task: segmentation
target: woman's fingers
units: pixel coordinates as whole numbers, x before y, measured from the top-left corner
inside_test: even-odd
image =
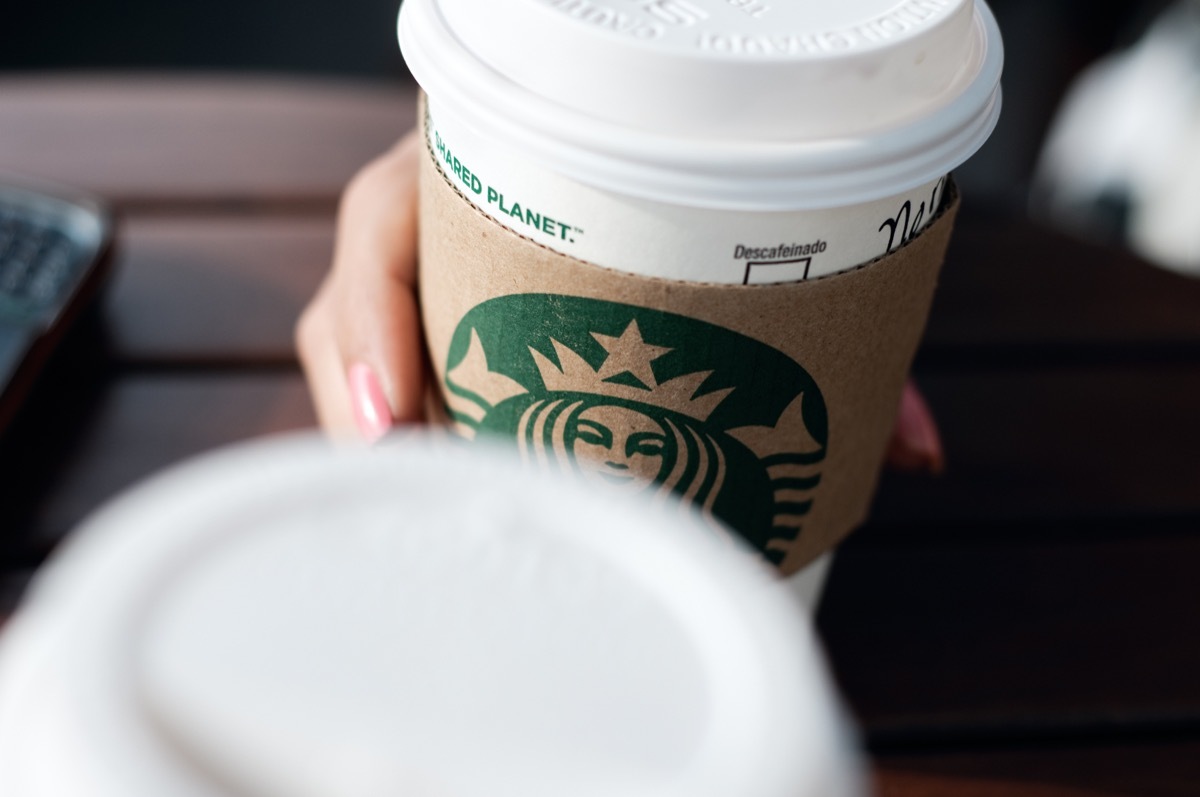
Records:
[[[945,467],[945,457],[936,423],[926,401],[913,382],[909,380],[905,385],[897,415],[896,423],[887,452],[887,465],[900,470],[916,471],[923,470],[938,474]]]
[[[302,314],[296,328],[296,343],[300,361],[307,379],[319,423],[327,432],[340,437],[349,437],[355,433],[356,427],[348,389],[343,380],[344,367],[334,331],[333,316],[334,312],[330,274]]]
[[[413,132],[390,151],[366,167],[351,181],[342,198],[332,270],[296,325],[297,346],[322,426],[334,434],[357,434],[373,440],[382,434],[394,423],[420,420],[424,367],[419,316],[414,290],[416,275],[416,216],[419,137]]]

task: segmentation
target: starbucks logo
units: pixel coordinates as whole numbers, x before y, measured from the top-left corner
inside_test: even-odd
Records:
[[[820,481],[828,434],[827,410],[815,380],[792,359],[765,344],[725,328],[675,314],[613,302],[544,294],[499,297],[476,306],[459,323],[449,349],[445,383],[448,409],[459,431],[470,439],[484,432],[514,438],[526,462],[571,471],[613,490],[676,494],[732,527],[774,563],[781,563],[801,533]]]

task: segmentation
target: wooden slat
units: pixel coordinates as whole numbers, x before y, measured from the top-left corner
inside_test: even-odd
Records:
[[[1200,729],[1200,647],[1196,610],[1200,605],[1200,538],[1138,539],[1132,532],[1128,541],[1051,543],[1022,542],[1009,545],[846,546],[836,559],[818,619],[838,681],[877,750],[1010,742],[1014,739],[1128,733],[1130,729],[1156,732]]]
[[[305,385],[298,373],[212,374],[197,373],[122,378],[99,390],[93,405],[83,410],[88,416],[84,426],[59,455],[60,459],[22,528],[10,530],[6,544],[48,548],[104,501],[144,478],[183,459],[226,444],[285,431],[312,427],[315,421]]]
[[[858,539],[887,541],[928,534],[934,528],[945,534],[967,537],[985,527],[990,535],[1085,535],[1089,524],[1110,524],[1111,517],[1200,517],[1200,472],[1193,453],[1200,449],[1200,426],[1192,421],[1200,388],[1200,372],[1193,368],[1160,365],[1152,368],[1066,370],[981,374],[944,374],[926,379],[923,384],[940,419],[950,465],[941,478],[885,473],[870,525],[858,533]],[[253,325],[247,316],[238,316],[225,330],[213,329],[213,339],[230,341],[239,334],[237,324]],[[268,326],[278,347],[290,341],[290,318]],[[204,313],[189,321],[193,330],[202,330]],[[203,394],[206,382],[198,375],[195,384]],[[303,400],[303,387],[297,377],[294,387]],[[156,422],[153,411],[144,422]],[[1140,533],[1131,524],[1126,533]]]
[[[1019,363],[1024,352],[1036,363],[1050,346],[1117,347],[1130,352],[1140,347],[1200,345],[1200,281],[1178,276],[1114,251],[1102,250],[1108,262],[1088,260],[1089,247],[1021,222],[998,223],[996,233],[968,229],[957,242],[931,318],[922,356],[940,356],[953,347],[964,366],[971,367],[976,348],[1017,348],[1008,358]],[[280,351],[278,334],[265,338],[239,326],[237,336],[211,336],[212,326],[179,325],[174,319],[205,321],[195,311],[230,303],[241,305],[247,316],[292,316],[309,296],[327,266],[332,244],[332,214],[297,218],[268,216],[178,218],[132,217],[122,227],[120,269],[121,301],[134,303],[134,309],[119,308],[113,319],[131,356],[145,356],[168,351],[171,345],[192,356],[200,349],[216,355],[231,343],[259,352]],[[1031,233],[1056,241],[1063,256],[1052,261],[1012,259],[1008,269],[995,262],[999,245]],[[158,333],[140,312],[152,305],[163,310],[151,314],[164,324]],[[1078,286],[1070,300],[1064,300],[1068,283]],[[1021,235],[1009,229],[1014,223],[1025,229]],[[246,295],[247,281],[260,288]],[[187,296],[187,309],[173,303]]]
[[[46,76],[0,79],[0,173],[16,173],[82,187],[147,210],[175,201],[219,202],[253,206],[257,202],[319,201],[330,205],[353,172],[413,124],[414,103],[412,86],[370,87],[363,84],[251,78]],[[968,196],[929,329],[926,356],[947,356],[946,347],[1019,345],[1044,351],[1047,346],[1098,343],[1108,345],[1200,343],[1200,283],[1147,265],[1113,247],[1085,244],[1022,219],[973,206]]]
[[[115,278],[106,302],[106,314],[116,358],[125,362],[191,362],[228,363],[295,360],[292,330],[300,308],[312,296],[330,264],[334,222],[331,216],[265,216],[239,217],[133,217],[123,225]]]
[[[1045,356],[1047,347],[1093,345],[1128,347],[1147,344],[1200,346],[1200,282],[1148,264],[1116,247],[1087,243],[1013,215],[974,207],[967,197],[956,229],[925,338],[925,358],[944,348],[1019,346],[1030,359]],[[960,352],[960,359],[969,365],[972,352]]]
[[[1003,750],[970,754],[886,757],[875,763],[875,780],[879,797],[1194,797],[1200,789],[1200,741],[1072,747],[1053,746],[1046,749]]]
[[[1200,369],[1191,364],[1144,366],[1063,368],[935,374],[920,380],[942,429],[948,464],[942,477],[885,474],[875,505],[872,523],[887,526],[1001,522],[1102,520],[1113,515],[1200,515],[1200,424],[1195,421],[1200,391]]]
[[[86,189],[120,203],[155,207],[164,202],[192,201],[246,203],[292,201],[332,202],[352,174],[412,126],[415,116],[415,89],[410,86],[373,86],[364,83],[290,79],[71,75],[0,78],[0,174],[14,174]]]

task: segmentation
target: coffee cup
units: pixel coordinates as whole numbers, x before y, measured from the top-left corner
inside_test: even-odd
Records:
[[[950,173],[984,143],[999,116],[1002,46],[995,20],[983,0],[840,0],[836,3],[783,3],[772,0],[406,0],[398,20],[401,49],[425,95],[419,286],[427,343],[447,418],[468,439],[490,433],[514,439],[526,460],[580,473],[614,491],[677,495],[690,500],[718,526],[734,530],[786,575],[800,571],[830,550],[866,517],[904,384],[927,317],[959,201]]]
[[[523,472],[513,453],[408,435],[371,450],[336,450],[314,437],[257,442],[188,462],[125,495],[89,519],[46,566],[0,639],[0,792],[7,797],[85,797],[146,794],[179,797],[558,797],[564,794],[612,797],[854,797],[862,793],[861,763],[808,622],[756,558],[731,546],[692,514],[646,501],[615,502],[560,474]]]

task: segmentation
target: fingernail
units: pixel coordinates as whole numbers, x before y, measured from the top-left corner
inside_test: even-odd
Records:
[[[349,388],[355,419],[361,434],[368,443],[373,443],[386,434],[392,425],[391,411],[379,381],[373,370],[365,364],[359,363],[352,366],[348,375]]]
[[[933,415],[923,397],[910,381],[904,388],[897,418],[897,423],[889,458],[898,466],[912,470],[926,470],[936,474],[941,473],[945,465],[944,451]]]

